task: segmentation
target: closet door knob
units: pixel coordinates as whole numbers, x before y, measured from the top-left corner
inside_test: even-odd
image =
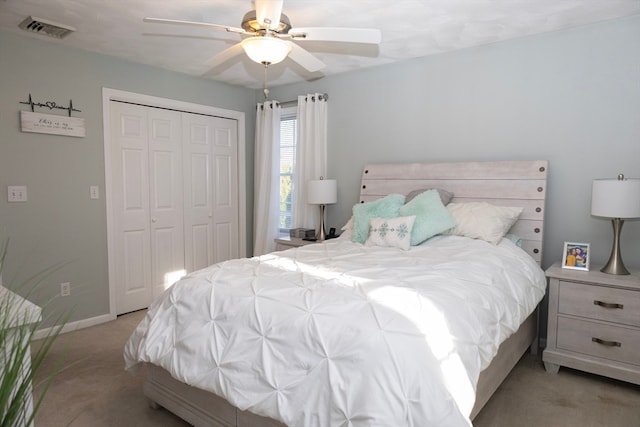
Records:
[[[152,223],[156,223],[157,221],[157,219],[156,218],[152,218],[151,221]]]

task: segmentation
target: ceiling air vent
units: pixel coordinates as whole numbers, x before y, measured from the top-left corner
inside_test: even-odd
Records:
[[[26,31],[44,35],[55,38],[62,39],[71,33],[76,31],[75,28],[36,17],[29,16],[19,24],[20,28]]]

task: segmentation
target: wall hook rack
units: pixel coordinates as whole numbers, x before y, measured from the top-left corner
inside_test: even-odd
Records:
[[[21,105],[22,104],[30,105],[31,109],[31,112],[34,112],[34,107],[45,107],[50,109],[48,110],[59,109],[68,111],[68,116],[71,117],[71,112],[82,112],[80,110],[73,108],[73,103],[70,98],[68,107],[63,106],[59,105],[55,102],[51,101],[47,101],[43,103],[39,102],[32,101],[32,95],[30,94],[27,102],[20,101]]]

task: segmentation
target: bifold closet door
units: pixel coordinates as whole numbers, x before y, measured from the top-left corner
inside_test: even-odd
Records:
[[[185,201],[185,264],[188,271],[194,271],[218,262],[239,257],[238,182],[238,140],[236,120],[188,113],[183,113],[183,150],[185,185],[184,197]]]
[[[111,159],[112,163],[111,202],[113,228],[110,232],[113,247],[110,253],[114,257],[116,292],[116,312],[120,314],[148,307],[152,300],[169,285],[184,269],[184,246],[182,181],[182,142],[181,113],[119,102],[111,102]]]

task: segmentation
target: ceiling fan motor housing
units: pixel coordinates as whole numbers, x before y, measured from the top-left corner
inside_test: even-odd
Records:
[[[268,28],[260,24],[257,20],[257,15],[255,9],[246,13],[243,18],[241,26],[245,31],[249,32],[260,33],[266,33]],[[291,27],[290,21],[288,17],[283,13],[280,16],[280,20],[279,24],[276,29],[270,30],[278,34],[287,34]]]

